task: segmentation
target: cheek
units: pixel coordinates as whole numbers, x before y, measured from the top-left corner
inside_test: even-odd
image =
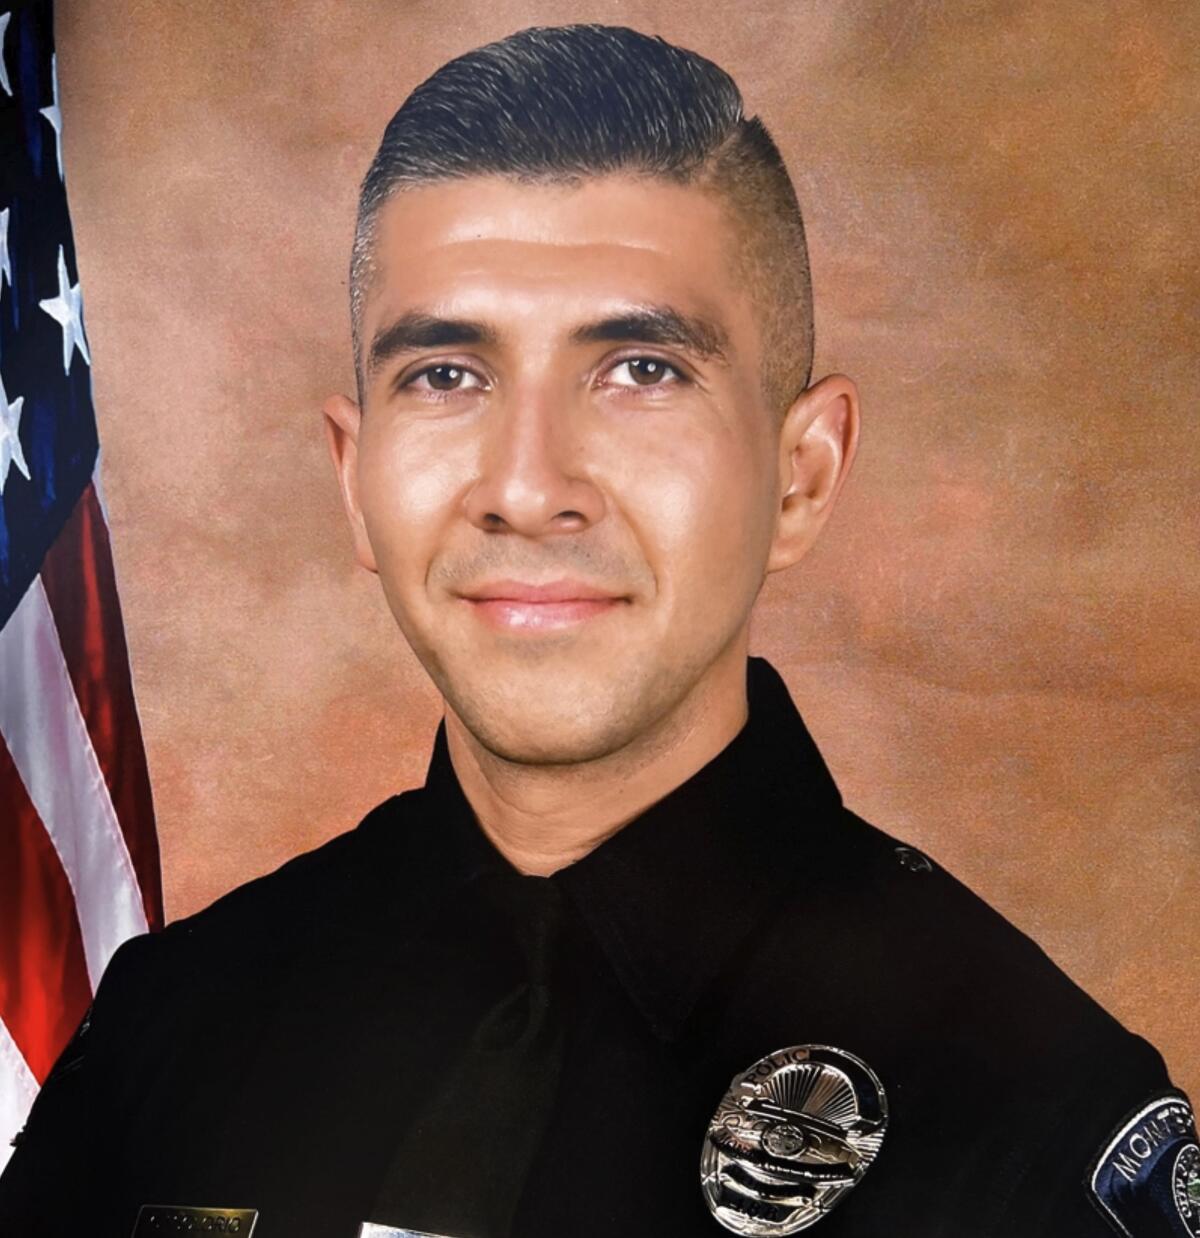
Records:
[[[687,602],[722,609],[742,607],[747,591],[754,592],[766,559],[768,506],[761,466],[749,447],[728,434],[710,438],[676,442],[637,452],[632,465],[625,465],[626,509],[670,605]]]
[[[455,439],[428,422],[384,426],[362,436],[359,459],[359,489],[364,521],[382,573],[398,582],[411,577],[422,581],[440,531],[449,519],[465,477],[471,476],[475,450],[469,442]]]

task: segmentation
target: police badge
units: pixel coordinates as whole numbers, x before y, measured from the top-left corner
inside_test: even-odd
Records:
[[[791,1235],[819,1221],[859,1182],[878,1153],[888,1123],[886,1098],[880,1079],[859,1057],[829,1046],[809,1045],[787,1048],[768,1055],[733,1080],[708,1127],[701,1156],[701,1185],[709,1210],[722,1225],[737,1234],[761,1236]]]

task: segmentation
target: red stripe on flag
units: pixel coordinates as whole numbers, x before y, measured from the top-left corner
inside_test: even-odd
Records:
[[[147,922],[152,931],[163,924],[160,860],[146,760],[134,696],[107,526],[91,481],[43,561],[41,575],[73,686],[141,887]]]
[[[84,1014],[92,996],[73,893],[60,860],[27,793],[6,745],[0,736],[0,803],[4,808],[4,826],[0,830],[0,1016],[39,1084],[43,1081]]]

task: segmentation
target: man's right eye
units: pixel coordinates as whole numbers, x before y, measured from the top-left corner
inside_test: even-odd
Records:
[[[441,363],[426,368],[415,374],[404,383],[403,387],[414,387],[418,390],[445,392],[474,388],[481,388],[485,385],[475,374],[461,366],[449,363]]]

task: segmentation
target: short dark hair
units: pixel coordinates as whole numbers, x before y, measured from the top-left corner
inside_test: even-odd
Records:
[[[809,383],[812,359],[812,293],[803,222],[795,192],[778,148],[758,117],[745,118],[742,95],[732,77],[706,57],[626,27],[592,24],[528,28],[454,58],[414,89],[392,118],[361,186],[350,274],[352,334],[360,403],[364,394],[362,322],[364,305],[375,277],[375,227],[380,208],[395,192],[444,180],[491,174],[529,183],[566,182],[620,171],[702,187],[722,197],[732,206],[744,277],[756,289],[765,356],[763,383],[771,404],[782,408]]]

